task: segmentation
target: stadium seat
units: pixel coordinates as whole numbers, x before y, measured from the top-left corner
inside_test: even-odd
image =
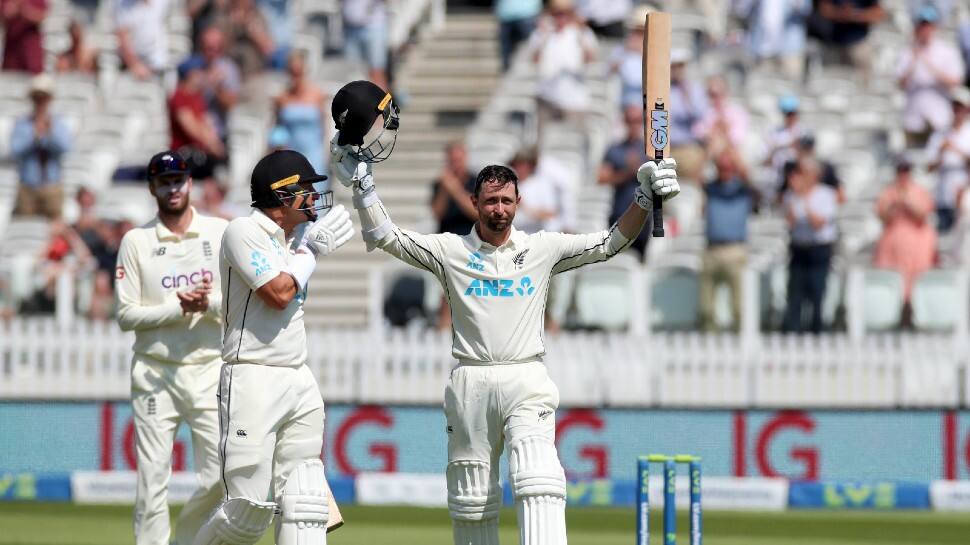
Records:
[[[648,268],[650,299],[650,325],[655,330],[685,330],[697,328],[699,322],[699,303],[698,299],[700,259],[697,255],[668,255],[660,262]]]
[[[633,305],[638,304],[632,295],[635,289],[634,285],[637,280],[637,265],[635,259],[627,252],[607,262],[594,264],[577,270],[575,292],[576,321],[579,327],[609,330],[621,330],[629,327],[633,311]]]
[[[870,331],[883,331],[896,328],[899,324],[903,303],[903,280],[901,274],[894,270],[872,268],[863,271],[863,311],[865,330]]]
[[[945,331],[952,330],[957,323],[958,318],[957,313],[961,311],[966,311],[966,301],[960,304],[961,291],[965,296],[965,291],[961,290],[959,283],[966,280],[966,276],[955,270],[936,269],[924,272],[916,281],[913,288],[911,299],[913,314],[913,322],[917,329],[927,331]]]

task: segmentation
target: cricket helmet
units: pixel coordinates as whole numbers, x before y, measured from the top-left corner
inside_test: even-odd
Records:
[[[156,154],[150,159],[147,169],[147,179],[150,183],[159,177],[174,175],[185,177],[189,176],[190,170],[187,161],[176,151],[172,150],[168,150]]]
[[[304,212],[310,220],[316,220],[317,212],[331,208],[333,203],[333,196],[328,183],[321,189],[321,183],[328,179],[326,175],[316,173],[309,161],[301,153],[291,150],[277,150],[263,157],[254,167],[251,178],[251,187],[252,207],[259,208],[293,207]],[[300,184],[313,184],[313,189],[308,189]]]
[[[331,109],[336,128],[339,132],[338,145],[351,145],[353,157],[361,162],[376,163],[388,159],[395,145],[399,126],[399,108],[393,100],[392,95],[370,81],[359,80],[348,83],[337,92],[333,100]]]

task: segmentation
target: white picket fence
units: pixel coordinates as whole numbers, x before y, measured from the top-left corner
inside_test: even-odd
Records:
[[[883,335],[853,339],[844,335],[798,336],[764,335],[742,343],[742,337],[693,333],[637,335],[617,333],[570,333],[547,337],[546,363],[560,390],[563,407],[829,407],[882,408],[905,407],[970,407],[970,350],[951,335]],[[115,324],[79,321],[62,326],[52,319],[15,319],[0,324],[0,399],[125,399],[128,395],[132,334],[120,332]],[[450,335],[431,331],[388,329],[377,335],[370,329],[310,329],[310,363],[327,402],[399,404],[440,404],[451,365]]]

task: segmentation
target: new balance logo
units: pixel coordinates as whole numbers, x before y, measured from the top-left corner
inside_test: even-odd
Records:
[[[163,247],[157,247],[153,252],[153,256],[164,256],[166,253],[166,247],[162,246]]]

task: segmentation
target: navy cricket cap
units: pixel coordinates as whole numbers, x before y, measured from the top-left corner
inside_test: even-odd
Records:
[[[147,169],[147,179],[150,181],[159,176],[172,175],[184,175],[189,174],[190,170],[186,161],[177,151],[172,150],[168,150],[155,154],[150,160]]]
[[[331,112],[336,128],[340,132],[337,145],[363,145],[363,139],[373,125],[376,119],[384,114],[385,110],[392,107],[391,102],[391,95],[372,82],[363,80],[359,80],[348,83],[336,93],[332,102]]]
[[[276,191],[280,190],[294,193],[300,190],[297,184],[315,182],[328,179],[326,175],[316,173],[314,169],[305,156],[294,150],[277,150],[263,157],[255,166],[251,178],[251,194],[253,206],[257,208],[271,208],[281,206],[282,202]]]

